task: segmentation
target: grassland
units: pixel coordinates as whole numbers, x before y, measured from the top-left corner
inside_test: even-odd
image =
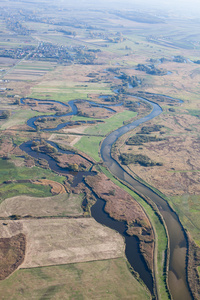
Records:
[[[0,162],[1,170],[0,174],[1,194],[1,200],[15,196],[24,194],[33,196],[38,197],[46,197],[51,196],[50,187],[46,186],[38,185],[30,183],[16,183],[2,184],[6,181],[13,180],[25,180],[34,179],[36,180],[45,177],[52,180],[62,183],[65,177],[59,176],[53,173],[49,170],[44,169],[37,167],[28,168],[26,167],[17,167],[12,163],[8,161],[1,159]]]
[[[124,125],[124,122],[126,122],[131,119],[135,117],[137,113],[129,111],[124,111],[124,112],[117,114],[116,114],[108,119],[105,120],[105,123],[99,124],[96,125],[88,128],[83,132],[86,134],[105,135],[114,130]]]
[[[26,167],[17,167],[12,163],[6,160],[1,159],[0,162],[1,168],[0,179],[0,183],[3,183],[4,181],[11,180],[25,180],[30,179],[30,178],[34,180],[41,179],[42,177],[46,177],[47,179],[56,181],[62,183],[65,178],[65,177],[57,175],[51,171],[50,170],[37,167],[28,168]]]
[[[178,195],[173,197],[169,197],[170,202],[172,206],[176,211],[180,217],[181,220],[183,225],[188,229],[197,245],[200,246],[200,221],[199,217],[200,209],[199,195],[196,195],[185,194],[181,195]]]
[[[25,193],[26,195],[15,196],[15,197],[5,199],[0,205],[0,217],[7,217],[14,214],[22,216],[30,215],[33,217],[61,216],[59,217],[66,216],[79,216],[83,215],[83,211],[81,207],[84,196],[83,194],[67,194],[67,193],[49,197],[33,197],[27,196],[30,192],[30,190]]]
[[[42,197],[49,196],[51,195],[50,188],[29,183],[14,183],[10,184],[7,184],[3,186],[1,186],[1,196],[0,201],[2,201],[2,199],[6,199],[8,197],[12,197],[18,195],[24,195],[22,194],[28,195],[32,195],[36,197]]]
[[[10,119],[4,121],[4,122],[1,126],[1,130],[4,130],[12,127],[26,124],[26,121],[31,118],[35,116],[41,115],[41,113],[35,111],[27,110],[19,109],[21,110],[16,110],[13,115],[12,118],[8,118]]]
[[[141,298],[145,300],[150,298],[148,294],[131,274],[128,269],[124,258],[117,258],[119,259],[106,260],[82,263],[44,267],[28,269],[22,269],[18,271],[6,280],[0,283],[0,291],[2,300],[27,299],[74,299],[78,300],[85,299],[108,299],[112,300],[123,299],[133,299],[140,300]]]
[[[116,114],[108,119],[105,120],[105,123],[98,124],[91,127],[87,128],[84,130],[84,134],[93,135],[105,135],[114,130],[122,126],[123,126],[124,122],[127,121],[136,116],[136,113],[128,111],[124,111],[124,112]],[[86,153],[97,161],[100,161],[99,154],[99,146],[102,139],[102,137],[92,136],[84,136],[73,146],[76,148]],[[73,120],[78,120],[79,118],[74,116]]]
[[[41,99],[49,99],[61,101],[66,102],[70,100],[81,99],[85,99],[89,100],[89,94],[98,94],[96,95],[105,94],[112,94],[110,87],[107,83],[100,81],[98,83],[89,81],[90,79],[87,74],[94,73],[98,73],[102,71],[102,67],[98,67],[95,69],[92,65],[78,67],[77,65],[72,66],[58,67],[52,72],[48,73],[42,81],[38,84],[32,87],[30,97]]]
[[[74,147],[83,152],[84,152],[90,156],[98,162],[99,160],[100,162],[99,151],[100,143],[102,139],[102,137],[88,136],[83,136],[74,146]]]

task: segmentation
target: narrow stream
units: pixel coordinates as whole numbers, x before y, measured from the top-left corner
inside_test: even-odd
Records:
[[[165,200],[154,192],[154,191],[136,180],[125,171],[111,156],[111,147],[119,137],[143,123],[150,120],[162,113],[161,107],[155,103],[142,98],[136,97],[141,100],[152,105],[152,110],[150,114],[118,129],[113,132],[106,137],[101,146],[101,155],[105,165],[109,168],[112,173],[120,179],[130,184],[137,191],[150,198],[157,206],[165,221],[169,235],[170,249],[169,271],[168,280],[171,293],[174,300],[192,300],[186,279],[186,261],[187,241],[179,221],[175,213],[170,208]],[[129,261],[132,266],[139,274],[152,293],[153,289],[152,277],[150,273],[145,269],[145,265],[138,248],[138,241],[125,235],[125,225],[110,218],[104,211],[104,203],[99,199],[92,209],[92,215],[97,221],[124,234],[126,243],[126,254]],[[36,152],[31,149],[31,141],[28,141],[19,147],[33,157],[45,158],[49,163],[51,169],[65,175],[69,173],[58,166],[52,158],[45,154]],[[77,172],[74,185],[75,185],[82,180],[83,176],[91,175],[91,172]],[[77,115],[77,109],[74,101],[68,102],[72,110],[70,113],[64,115]],[[36,129],[34,122],[37,118],[41,118],[42,116],[38,117],[32,118],[26,124],[35,129]],[[56,128],[46,130],[50,131],[59,130],[68,124],[69,122],[58,125]],[[110,110],[109,105],[100,105],[90,101],[90,104],[103,107]],[[52,100],[46,102],[57,102],[67,106],[64,103]],[[34,99],[40,102],[43,100]],[[56,115],[52,117],[62,117]]]
[[[154,293],[153,288],[153,280],[152,276],[149,271],[143,257],[140,253],[139,246],[139,242],[138,238],[134,236],[130,236],[126,234],[127,227],[125,222],[118,221],[111,218],[108,213],[106,213],[104,209],[105,205],[105,201],[99,198],[98,197],[96,203],[92,206],[91,211],[92,216],[96,221],[113,229],[119,232],[124,238],[126,247],[125,252],[127,258],[130,264],[133,268],[140,276],[152,294]],[[48,163],[50,168],[54,171],[66,177],[68,173],[74,175],[74,179],[72,185],[74,187],[76,187],[78,183],[82,182],[84,176],[92,175],[96,175],[98,173],[92,171],[76,172],[72,172],[62,168],[58,166],[56,161],[50,156],[44,153],[38,152],[31,149],[32,143],[34,141],[29,141],[20,145],[20,149],[25,152],[29,155],[35,158],[45,159]],[[49,144],[56,148],[59,153],[72,154],[73,152],[60,149],[54,142],[48,141]]]

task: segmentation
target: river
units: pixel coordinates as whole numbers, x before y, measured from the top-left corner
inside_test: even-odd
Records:
[[[185,234],[179,221],[175,213],[170,208],[165,200],[148,187],[136,180],[121,167],[111,156],[111,150],[113,143],[115,143],[119,137],[141,124],[154,118],[163,112],[162,111],[161,107],[155,103],[139,97],[137,98],[152,105],[152,110],[150,114],[118,129],[109,134],[104,140],[101,146],[101,156],[104,163],[115,176],[133,186],[135,190],[151,199],[157,206],[165,221],[169,236],[170,250],[168,279],[170,291],[174,300],[188,300],[192,299],[188,286],[186,278],[186,263],[187,241]],[[152,293],[151,284],[147,274],[145,276],[144,263],[140,257],[141,264],[136,268],[141,277]],[[30,149],[30,143],[21,144],[20,148],[32,156],[36,154],[33,154]],[[75,101],[68,102],[72,110],[71,112],[64,115],[74,115],[78,113],[75,105]],[[98,204],[93,211],[94,217],[98,218],[98,212],[103,211],[103,204]],[[102,221],[103,219],[100,222],[108,226],[117,230],[116,226],[109,219]],[[31,127],[35,129],[34,122],[38,117],[32,118],[26,123]],[[65,126],[70,122],[66,122],[53,129],[47,129],[50,131],[59,130]],[[131,247],[136,249],[132,250],[138,252],[138,243],[136,243],[131,241]],[[109,110],[109,105],[100,105]],[[38,153],[36,155],[42,158],[44,154]],[[89,104],[100,106],[99,104],[92,102]],[[50,168],[55,169],[57,167],[50,164]],[[125,254],[130,256],[130,250]],[[49,157],[44,158],[49,161]],[[134,262],[130,264],[134,267]],[[102,218],[107,218],[106,216],[102,216]],[[82,175],[77,181],[78,183]],[[121,231],[125,231],[122,227]],[[49,101],[53,103],[53,100]],[[56,171],[61,172],[58,169]]]

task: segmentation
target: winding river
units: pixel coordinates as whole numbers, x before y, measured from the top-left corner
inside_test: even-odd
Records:
[[[121,167],[111,156],[111,150],[113,143],[115,143],[119,137],[143,123],[150,120],[162,113],[161,107],[155,103],[142,98],[137,98],[152,105],[152,110],[150,114],[118,129],[109,134],[104,140],[101,146],[101,155],[104,163],[115,176],[134,187],[135,190],[151,199],[157,206],[165,221],[169,235],[170,249],[169,270],[168,279],[170,291],[174,300],[188,300],[192,299],[188,286],[186,278],[186,262],[187,240],[181,225],[175,213],[170,208],[165,200],[157,194],[150,188],[136,180]],[[124,224],[120,225],[121,229],[115,228],[119,225],[111,221],[113,220],[107,216],[103,209],[104,203],[99,200],[97,205],[92,210],[93,216],[100,222],[122,233],[124,232]],[[151,280],[145,272],[145,267],[141,257],[137,256],[140,261],[137,270],[152,293],[152,284]],[[21,145],[20,148],[32,156],[36,155],[43,159],[45,154],[40,153],[32,154],[30,147],[30,141]],[[128,249],[131,247],[136,249],[132,251],[138,252],[138,243],[133,242],[133,240],[129,243],[128,238],[124,240],[127,242],[126,247],[126,254],[128,257],[127,248],[128,242],[130,245]],[[77,114],[77,109],[74,101],[68,101],[72,111],[64,115],[73,115]],[[27,121],[27,125],[35,129],[37,128],[34,123],[38,116]],[[69,122],[58,125],[56,128],[46,130],[51,131],[58,130],[69,124]],[[89,101],[88,102],[92,105],[100,106],[112,110],[108,105],[100,104]],[[50,168],[59,172],[60,172],[55,165],[51,161]],[[47,102],[57,102],[67,106],[64,103],[52,100]],[[40,102],[44,104],[45,101],[34,99]],[[77,181],[81,180],[83,174]],[[52,115],[55,117],[62,117],[60,116]],[[50,157],[45,157],[49,161]],[[134,259],[132,259],[133,263],[134,268]],[[102,217],[98,217],[101,213]],[[129,263],[131,258],[128,258]],[[24,99],[20,101],[23,103]]]

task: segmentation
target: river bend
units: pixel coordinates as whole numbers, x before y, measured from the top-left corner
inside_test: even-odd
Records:
[[[157,194],[150,188],[136,180],[128,173],[123,168],[117,161],[112,158],[111,151],[112,146],[117,140],[121,136],[139,125],[152,119],[162,113],[161,107],[155,103],[139,97],[137,98],[152,105],[152,110],[150,114],[118,129],[109,134],[104,140],[101,146],[101,156],[104,163],[113,174],[123,181],[129,184],[137,191],[145,196],[149,197],[157,206],[165,221],[169,236],[170,251],[168,280],[170,291],[174,300],[188,300],[192,299],[189,290],[186,278],[186,263],[187,241],[185,234],[179,221],[176,214],[172,210],[164,199]],[[77,115],[77,109],[74,101],[68,101],[72,111],[64,115]],[[27,121],[27,125],[35,129],[37,128],[34,124],[35,120],[40,117],[35,117]],[[30,144],[19,147],[31,155],[34,155],[30,151]],[[45,130],[51,131],[58,130],[70,123],[66,122],[57,126],[56,128]],[[103,105],[88,101],[90,104],[103,107],[112,110],[108,105]],[[66,106],[66,104],[58,101],[48,100],[44,102],[57,102]],[[98,209],[102,210],[103,204],[102,203]],[[115,229],[114,223],[112,225],[106,224]],[[132,247],[138,247],[138,243],[137,245],[133,243]],[[42,103],[45,101],[34,99]],[[98,219],[98,210],[95,213]],[[63,117],[59,116],[53,115],[53,117]],[[37,153],[39,156],[44,154]],[[23,98],[20,102],[23,103]],[[144,283],[147,280],[143,279]],[[152,288],[149,288],[152,293]]]

